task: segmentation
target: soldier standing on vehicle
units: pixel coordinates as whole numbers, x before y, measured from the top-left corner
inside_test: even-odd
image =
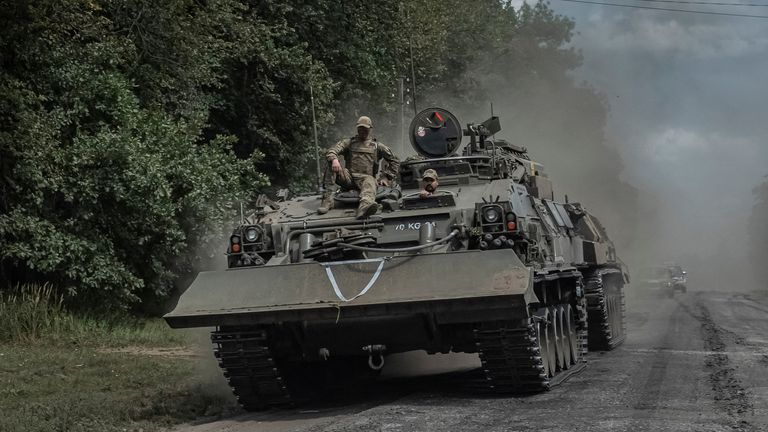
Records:
[[[319,214],[327,213],[333,206],[333,202],[330,189],[335,183],[345,189],[355,189],[360,191],[360,200],[356,215],[357,218],[366,218],[376,213],[378,209],[375,199],[377,189],[377,185],[388,186],[396,179],[399,167],[399,161],[390,148],[371,137],[372,121],[368,116],[361,116],[357,122],[357,135],[340,141],[327,151],[326,156],[333,174],[325,176],[325,190],[321,205],[318,209]],[[386,160],[379,173],[379,161]],[[345,167],[339,162],[339,157],[344,157]]]

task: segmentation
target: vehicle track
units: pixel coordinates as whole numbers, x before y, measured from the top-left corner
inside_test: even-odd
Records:
[[[754,407],[748,392],[735,374],[735,369],[726,351],[727,346],[722,337],[724,330],[714,322],[708,308],[698,300],[695,304],[699,311],[697,318],[700,323],[706,349],[715,353],[706,355],[705,366],[709,371],[709,381],[714,394],[716,405],[726,412],[733,422],[733,430],[754,430],[753,426],[743,417],[754,413]]]

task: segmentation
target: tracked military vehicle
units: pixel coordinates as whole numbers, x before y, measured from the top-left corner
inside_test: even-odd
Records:
[[[319,216],[320,195],[261,199],[230,237],[227,251],[229,270],[200,273],[165,319],[174,328],[211,326],[216,357],[241,404],[250,411],[322,396],[331,387],[374,378],[390,354],[422,349],[428,353],[477,353],[482,363],[482,387],[498,393],[525,393],[543,391],[583,366],[588,350],[608,350],[620,344],[625,337],[623,293],[626,273],[601,223],[578,203],[558,202],[542,165],[530,159],[526,148],[492,137],[501,130],[498,117],[463,127],[451,113],[438,107],[421,111],[410,124],[410,139],[416,155],[401,163],[398,186],[379,190],[380,212],[364,220],[355,219],[356,191],[337,191],[333,210]],[[420,181],[425,170],[436,170],[440,186],[430,194],[422,193]]]

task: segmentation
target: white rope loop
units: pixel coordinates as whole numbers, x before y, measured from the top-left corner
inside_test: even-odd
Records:
[[[344,302],[350,302],[367,293],[375,283],[379,277],[383,268],[385,262],[388,258],[383,258],[354,260],[322,263],[321,264],[325,269],[327,276],[337,297]],[[343,295],[333,274],[331,267],[341,265],[364,263],[373,263],[378,262],[379,264],[375,272],[365,287],[356,295],[352,298],[348,299]]]

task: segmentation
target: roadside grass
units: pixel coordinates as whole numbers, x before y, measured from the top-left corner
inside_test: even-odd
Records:
[[[0,431],[40,432],[45,431],[155,431],[202,417],[215,417],[237,410],[236,403],[224,382],[206,343],[204,333],[172,330],[160,319],[142,319],[124,316],[108,317],[72,313],[66,310],[52,288],[37,285],[18,287],[10,293],[0,294],[0,420]]]
[[[130,316],[125,313],[116,314],[98,313],[74,313],[67,310],[64,306],[63,296],[57,294],[52,285],[22,284],[5,293],[0,292],[0,342],[42,343],[58,345],[107,346],[128,346],[132,345],[155,346],[181,345],[185,343],[184,332],[171,331],[162,319],[143,319]]]

